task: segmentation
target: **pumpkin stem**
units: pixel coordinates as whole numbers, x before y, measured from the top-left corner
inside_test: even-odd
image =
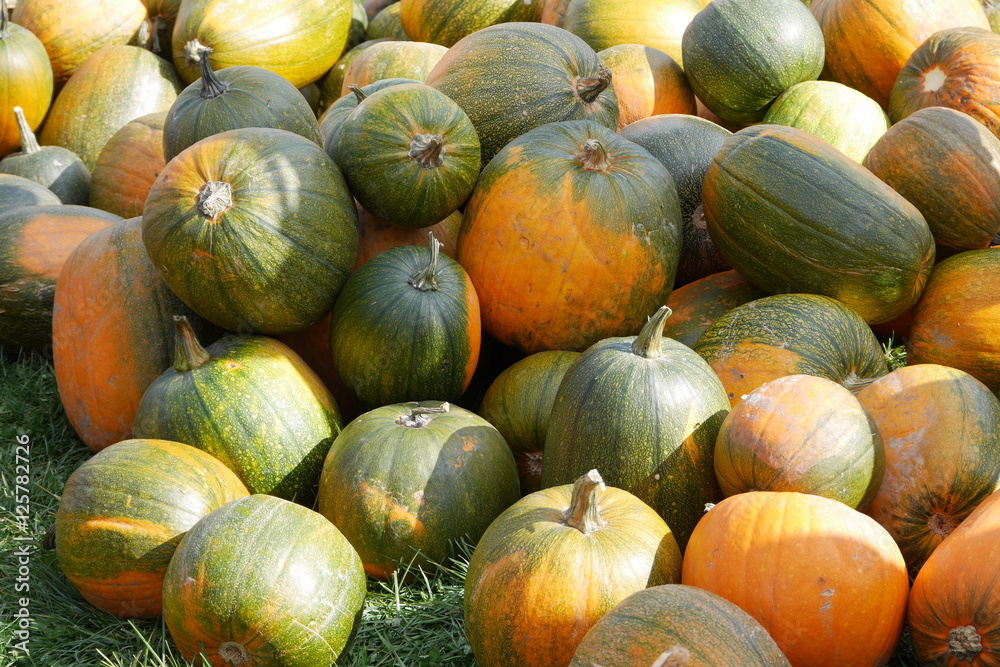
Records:
[[[151,33],[151,21],[148,19],[144,19],[140,24],[136,37],[137,45],[145,49],[149,49],[148,42],[150,41]]]
[[[866,387],[876,381],[879,377],[864,377],[858,376],[853,370],[843,381],[841,384],[855,395]]]
[[[8,8],[6,0],[0,0],[0,40],[7,40],[11,35],[8,25]]]
[[[185,316],[173,316],[175,327],[175,343],[174,370],[178,372],[186,372],[196,369],[205,363],[211,358],[209,353],[200,344],[193,329]]]
[[[972,663],[982,650],[982,639],[973,625],[954,628],[949,631],[948,642],[948,651],[957,661]]]
[[[184,48],[185,62],[191,65],[200,63],[200,59],[201,51],[211,48],[201,44],[196,38],[186,43]]]
[[[597,75],[582,78],[577,80],[576,85],[576,90],[579,97],[586,103],[591,103],[611,84],[612,78],[612,72],[605,65],[600,64]]]
[[[602,478],[595,468],[575,481],[571,494],[570,506],[563,513],[566,525],[575,528],[584,534],[589,535],[606,525],[599,512],[598,492],[603,490],[605,485]]]
[[[429,262],[426,267],[411,274],[408,283],[415,288],[422,292],[438,290],[436,275],[438,269],[439,249],[443,244],[434,237],[433,232],[428,232],[429,245],[431,253]]]
[[[432,419],[431,415],[447,413],[450,409],[450,403],[444,402],[440,406],[434,407],[417,407],[412,409],[409,415],[402,415],[397,419],[397,423],[405,427],[412,428],[420,428],[426,426]]]
[[[431,169],[441,167],[444,163],[443,157],[445,153],[443,142],[443,136],[439,134],[424,133],[415,135],[410,145],[408,156],[416,161],[419,166],[423,169]]]
[[[646,322],[633,342],[631,348],[633,354],[649,359],[658,358],[662,352],[662,339],[663,329],[666,321],[673,312],[668,306],[664,305]]]
[[[235,665],[244,665],[250,663],[250,655],[245,646],[241,644],[232,641],[220,644],[218,650],[218,655],[224,659],[228,664]]]
[[[933,534],[944,537],[950,534],[955,529],[954,519],[951,515],[939,512],[935,512],[928,521],[928,527]]]
[[[576,156],[584,169],[592,171],[606,172],[611,166],[606,150],[598,140],[594,139],[588,139],[585,143],[580,151]]]
[[[41,150],[36,137],[27,122],[21,107],[15,106],[13,109],[20,134],[22,153],[27,154],[37,153]]]
[[[213,222],[217,221],[218,217],[233,205],[231,187],[227,182],[213,181],[208,181],[200,189],[196,198],[196,206],[201,214]]]
[[[359,104],[369,97],[362,91],[361,87],[353,83],[348,85],[348,90],[354,93],[354,94],[357,99],[357,103]]]
[[[213,49],[205,47],[199,54],[199,65],[201,73],[202,88],[198,96],[202,99],[214,99],[225,93],[229,88],[229,83],[220,80],[212,69],[209,60]]]
[[[162,50],[162,46],[159,35],[161,31],[167,27],[167,23],[160,17],[158,16],[153,18],[151,23],[152,41],[152,52],[159,54]]]
[[[685,647],[678,645],[674,645],[658,656],[656,660],[649,667],[684,667],[692,663],[690,652]]]

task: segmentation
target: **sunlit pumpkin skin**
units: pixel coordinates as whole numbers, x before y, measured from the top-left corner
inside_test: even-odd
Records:
[[[671,174],[677,188],[681,209],[682,246],[675,287],[730,268],[727,262],[719,255],[709,235],[702,205],[702,183],[709,166],[725,141],[732,133],[712,122],[686,114],[667,114],[640,120],[620,131],[622,137],[645,148],[664,165]]]
[[[539,21],[544,0],[465,0],[459,3],[448,0],[400,0],[400,20],[405,31],[414,41],[427,42],[450,47],[462,38],[474,32],[498,23]]]
[[[133,218],[96,231],[85,239],[66,259],[56,284],[52,321],[54,371],[62,403],[71,424],[85,444],[96,451],[132,436],[135,414],[144,390],[174,361],[174,315],[186,315],[206,342],[214,341],[218,336],[171,292],[147,257],[141,238],[141,219]]]
[[[1000,620],[996,613],[1000,603],[1000,573],[995,565],[1000,556],[1000,541],[996,538],[1000,525],[1000,492],[994,492],[979,505],[932,554],[916,576],[908,604],[908,626],[920,664],[980,667],[994,667],[1000,663]]]
[[[485,330],[500,341],[528,353],[549,349],[582,350],[603,337],[634,334],[650,313],[665,302],[673,284],[680,248],[680,209],[669,172],[645,150],[591,121],[570,121],[538,127],[509,143],[483,171],[466,207],[458,248],[459,261],[470,275],[480,299]]]
[[[210,453],[234,471],[252,493],[265,493],[309,505],[313,502],[324,456],[343,425],[336,403],[320,379],[289,347],[272,338],[250,335],[228,335],[203,349],[185,317],[175,317],[176,341],[174,364],[149,385],[142,397],[135,418],[134,435],[138,438],[161,438],[189,444]]]
[[[225,504],[189,530],[170,563],[164,579],[163,617],[174,641],[186,661],[204,655],[213,667],[241,664],[262,667],[313,667],[332,664],[346,651],[360,621],[366,590],[364,573],[358,555],[341,533],[317,512],[268,495],[254,495]]]
[[[396,41],[412,41],[401,24],[401,3],[393,2],[380,11],[371,20],[365,35],[367,40],[388,39]]]
[[[498,517],[479,541],[470,561],[466,579],[464,613],[466,634],[478,664],[502,667],[547,667],[569,664],[576,647],[596,621],[631,594],[650,586],[679,582],[680,551],[669,527],[648,505],[624,490],[604,485],[595,469],[571,483],[537,491],[523,498]]]
[[[323,79],[319,86],[320,92],[320,98],[318,114],[321,122],[326,111],[343,96],[343,80],[349,67],[362,51],[377,43],[387,40],[368,40],[360,43],[344,53]]]
[[[969,514],[986,496],[1000,488],[1000,468],[995,464],[1000,456],[1000,403],[987,387],[962,371],[934,364],[919,364],[901,368],[865,387],[857,396],[875,420],[884,442],[886,458],[885,475],[880,488],[867,512],[894,537],[911,571],[917,571],[932,552]]]
[[[230,331],[275,334],[304,329],[324,317],[355,263],[357,248],[357,216],[354,202],[338,169],[326,153],[312,141],[280,129],[246,128],[213,135],[191,146],[168,163],[150,190],[143,212],[143,243],[169,286],[200,315]]]
[[[298,89],[318,79],[336,63],[346,45],[353,11],[353,0],[302,0],[253,6],[250,12],[244,3],[234,3],[227,0],[190,0],[181,4],[172,37],[174,64],[186,84],[193,83],[201,74],[197,57],[191,58],[185,47],[191,40],[213,49],[210,60],[213,69],[218,70],[237,65],[252,65],[268,69],[284,77]]]
[[[567,483],[593,467],[599,469],[608,483],[637,495],[666,520],[682,549],[707,504],[721,497],[712,466],[712,452],[719,428],[730,408],[725,390],[708,364],[691,349],[671,339],[661,337],[664,322],[670,311],[663,305],[641,329],[638,336],[607,338],[589,347],[565,374],[553,404],[545,441],[541,485],[545,488]]]
[[[93,606],[123,618],[154,618],[161,613],[163,578],[174,551],[186,532],[202,518],[225,503],[248,495],[247,489],[233,473],[215,458],[193,447],[170,441],[133,439],[121,441],[84,462],[66,481],[55,517],[55,544],[60,568],[72,585]]]
[[[640,119],[659,114],[696,114],[696,105],[694,95],[681,67],[669,56],[660,50],[636,44],[624,44],[610,47],[597,53],[602,63],[612,71],[612,83],[619,103],[619,117],[618,130]]]
[[[922,215],[914,206],[863,167],[822,140],[796,128],[773,125],[759,125],[741,130],[726,140],[706,174],[702,196],[709,233],[721,255],[746,278],[768,293],[800,292],[825,295],[843,302],[871,324],[891,320],[913,306],[923,290],[935,258],[934,238]]]
[[[146,50],[135,46],[120,45],[106,47],[89,58],[65,85],[54,102],[39,138],[41,144],[62,146],[76,153],[88,168],[93,170],[102,149],[115,133],[131,120],[155,112],[168,110],[181,88],[180,81],[168,62]]]
[[[481,400],[478,413],[500,431],[513,453],[518,467],[521,496],[540,489],[544,444],[552,408],[558,388],[567,370],[581,354],[573,351],[543,351],[528,356],[505,369],[492,382]]]
[[[545,0],[539,22],[562,27],[563,23],[563,19],[568,7],[572,0]]]
[[[362,207],[358,208],[359,225],[359,243],[358,254],[355,266],[355,271],[373,257],[391,248],[403,245],[426,245],[429,231],[441,243],[440,252],[455,260],[457,253],[457,242],[463,217],[460,211],[455,211],[439,222],[424,228],[411,229],[391,224],[374,216]]]
[[[479,360],[481,333],[479,302],[471,281],[460,265],[450,258],[439,254],[439,243],[432,238],[431,246],[399,246],[374,257],[351,275],[334,304],[330,331],[331,351],[334,365],[345,384],[361,403],[370,408],[391,403],[431,399],[456,401],[469,385]]]
[[[718,595],[690,586],[667,584],[648,588],[632,594],[603,616],[588,632],[574,654],[570,667],[631,667],[657,664],[690,667],[710,667],[718,665],[739,665],[747,667],[789,667],[790,664],[768,633],[752,616]]]
[[[858,387],[868,379],[880,377],[888,372],[882,347],[871,330],[859,316],[841,303],[823,296],[804,294],[789,294],[764,297],[734,308],[717,319],[698,340],[693,349],[708,362],[724,385],[730,401],[735,405],[746,395],[769,380],[796,374],[814,375],[842,384],[849,388]]]
[[[994,392],[1000,391],[1000,332],[997,327],[1000,322],[1000,296],[991,287],[1000,272],[1000,247],[963,252],[944,260],[936,266],[924,295],[914,309],[907,350],[907,364],[933,363],[943,365],[965,371],[988,386]]]
[[[146,198],[152,185],[165,165],[163,150],[163,127],[167,112],[166,110],[142,116],[128,122],[108,140],[98,157],[91,174],[90,205],[127,218],[141,216]]]
[[[909,584],[903,557],[887,532],[871,518],[829,498],[794,492],[755,491],[731,496],[710,509],[698,524],[685,551],[681,583],[713,592],[740,607],[761,623],[793,665],[885,665],[890,659],[901,636]]]
[[[353,61],[344,74],[341,94],[345,95],[350,92],[348,86],[352,84],[362,87],[383,79],[394,78],[405,78],[423,82],[448,50],[438,44],[389,40],[374,44],[360,53]]]
[[[149,48],[158,55],[172,61],[171,46],[171,39],[176,18],[181,4],[181,0],[141,0],[147,10],[147,17],[149,36]]]
[[[935,106],[948,107],[970,115],[988,128],[994,134],[1000,136],[1000,105],[997,80],[1000,76],[1000,36],[986,26],[953,28],[934,33],[914,51],[899,74],[890,96],[889,115],[895,124],[920,109]]]
[[[889,119],[877,102],[861,93],[842,84],[830,81],[806,81],[794,85],[779,96],[770,107],[762,122],[766,124],[786,125],[803,130],[826,141],[855,161],[861,163],[870,149],[889,128]]]
[[[119,216],[88,207],[71,205],[17,207],[0,215],[0,346],[14,353],[19,349],[45,351],[52,343],[52,307],[57,278],[67,257],[88,235],[122,220]]]
[[[44,46],[31,31],[8,20],[7,3],[3,0],[0,4],[0,109],[5,112],[0,114],[0,158],[15,151],[20,144],[20,129],[10,110],[17,106],[23,108],[28,125],[33,130],[38,128],[45,116],[51,103],[53,90],[52,68]]]
[[[869,96],[885,108],[889,108],[889,97],[897,76],[915,49],[935,32],[947,28],[961,26],[976,26],[988,29],[989,24],[978,0],[924,0],[918,3],[901,0],[813,0],[810,9],[821,27],[826,45],[826,57],[822,78],[844,84]]]
[[[882,439],[872,417],[849,390],[831,380],[809,375],[792,375],[770,380],[751,392],[733,408],[720,428],[714,451],[715,472],[723,493],[728,496],[749,491],[796,491],[830,498],[862,511],[870,505],[883,479],[885,457]]]
[[[10,154],[0,160],[0,173],[12,174],[31,179],[53,191],[60,199],[63,204],[85,205],[89,202],[90,173],[77,155],[64,148],[56,146],[39,147],[36,137],[28,125],[21,106],[13,108],[21,133],[21,150]]]
[[[381,406],[353,420],[335,440],[324,463],[318,499],[319,511],[335,525],[359,552],[367,575],[382,579],[390,578],[399,566],[424,566],[445,561],[449,552],[449,541],[466,536],[474,545],[494,519],[518,499],[517,471],[510,451],[497,429],[473,413],[435,400]]]
[[[660,50],[682,65],[681,41],[685,29],[702,7],[698,0],[640,0],[628,3],[622,3],[611,0],[577,0],[566,7],[560,26],[580,37],[597,51],[621,44],[639,44]]]
[[[35,182],[20,176],[0,173],[0,214],[19,208],[27,206],[47,206],[60,205],[62,201],[50,190]]]
[[[116,0],[112,3],[105,0],[32,0],[17,2],[12,14],[12,21],[29,30],[39,38],[49,56],[54,80],[58,86],[65,83],[88,58],[106,46],[133,43],[142,22],[146,16],[146,8],[140,0]]]
[[[693,348],[704,332],[720,317],[734,308],[768,295],[731,270],[713,274],[687,284],[671,292],[667,305],[673,310],[664,327],[664,335]]]
[[[414,79],[400,78],[387,78],[374,82],[360,88],[360,96],[357,91],[352,91],[333,102],[320,119],[320,131],[323,143],[322,144],[328,155],[335,160],[339,141],[340,131],[344,121],[358,105],[362,99],[375,92],[384,88],[405,83],[420,83]]]
[[[579,38],[554,26],[536,23],[515,23],[491,26],[466,37],[451,47],[428,76],[427,82],[458,103],[473,122],[481,141],[483,165],[487,164],[498,151],[514,139],[530,130],[546,123],[573,120],[590,120],[612,130],[617,129],[619,113],[610,70],[602,65],[593,49]]]

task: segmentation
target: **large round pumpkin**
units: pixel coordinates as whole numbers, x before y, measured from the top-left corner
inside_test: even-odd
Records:
[[[90,604],[121,617],[157,617],[161,611],[163,580],[168,564],[184,534],[203,517],[228,502],[248,495],[247,489],[230,470],[215,458],[193,447],[169,440],[123,440],[85,461],[66,481],[55,516],[55,545],[60,568],[70,582]]]
[[[167,109],[131,120],[112,136],[101,151],[93,168],[90,191],[90,205],[128,218],[142,215],[145,202],[152,185],[165,165],[163,150],[163,128]]]
[[[340,131],[344,122],[354,109],[369,95],[384,88],[404,83],[420,83],[416,80],[403,78],[389,78],[380,80],[362,87],[352,89],[348,94],[341,96],[330,105],[320,118],[320,130],[323,142],[322,144],[327,153],[335,160],[339,142]]]
[[[452,0],[400,0],[400,19],[407,34],[415,41],[428,42],[450,47],[462,38],[476,31],[498,23],[536,21],[540,18],[543,0],[463,0],[459,2]]]
[[[36,129],[45,117],[52,100],[53,84],[52,68],[44,46],[31,31],[10,21],[8,13],[6,0],[0,0],[0,111],[0,158],[14,151],[20,143],[20,132],[16,121],[8,111],[17,106],[23,107],[28,125],[32,130]]]
[[[673,312],[664,327],[664,335],[693,348],[704,333],[717,319],[734,308],[763,297],[768,296],[733,270],[730,270],[709,275],[672,291],[667,304]]]
[[[31,179],[43,185],[55,193],[64,204],[86,205],[89,201],[89,193],[91,178],[90,172],[75,153],[59,146],[40,146],[26,119],[22,108],[16,105],[13,110],[20,132],[21,142],[21,150],[10,154],[0,160],[0,173],[12,174]]]

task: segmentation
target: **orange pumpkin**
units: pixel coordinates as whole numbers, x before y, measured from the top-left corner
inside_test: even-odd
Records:
[[[659,114],[687,114],[694,115],[697,111],[694,94],[682,70],[675,60],[662,51],[651,47],[634,44],[624,44],[610,47],[597,54],[602,63],[612,71],[612,84],[618,97],[619,113],[618,130],[637,120]]]
[[[663,335],[674,339],[693,348],[702,334],[720,317],[734,308],[768,295],[749,282],[733,269],[710,275],[673,290],[667,303],[672,312],[664,327]]]
[[[19,127],[11,111],[18,106],[22,108],[30,129],[35,130],[43,120],[51,102],[53,87],[52,69],[44,46],[31,31],[9,21],[6,0],[0,0],[0,158],[16,150],[21,142]]]
[[[426,245],[428,232],[432,232],[435,238],[441,242],[440,252],[454,259],[457,253],[456,243],[462,222],[462,211],[455,211],[443,220],[429,227],[423,228],[408,228],[392,225],[374,216],[359,205],[358,209],[359,227],[359,240],[358,255],[355,265],[355,270],[376,255],[390,248],[405,245]]]
[[[167,110],[145,115],[128,122],[108,140],[98,157],[91,176],[90,205],[126,217],[141,216],[146,198],[153,183],[165,165],[163,142],[163,128]]]

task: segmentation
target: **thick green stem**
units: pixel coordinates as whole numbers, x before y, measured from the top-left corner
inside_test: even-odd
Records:
[[[357,100],[358,105],[365,100],[367,96],[359,86],[355,84],[350,84],[346,87],[352,92],[353,92]]]
[[[175,332],[175,342],[174,369],[178,372],[186,372],[196,369],[208,361],[211,357],[199,342],[193,329],[185,316],[174,316]]]
[[[584,102],[589,103],[594,102],[600,94],[611,84],[612,78],[612,71],[601,63],[597,74],[593,76],[578,79],[576,85],[577,94]]]
[[[13,109],[20,134],[22,153],[27,154],[37,153],[41,150],[36,137],[27,122],[21,107],[15,106]]]
[[[632,344],[631,350],[633,354],[649,359],[658,358],[662,352],[662,345],[663,329],[666,321],[673,312],[668,306],[664,305],[647,321]]]
[[[576,156],[585,170],[604,172],[608,170],[611,166],[606,150],[598,140],[594,139],[588,139],[580,151]]]
[[[445,153],[443,138],[441,134],[424,133],[415,135],[410,145],[408,156],[416,162],[423,169],[432,169],[440,167],[445,163],[443,157]]]
[[[432,415],[448,413],[451,405],[447,402],[443,402],[440,406],[434,407],[421,407],[413,408],[408,415],[402,415],[397,419],[397,423],[408,428],[420,428],[426,426],[432,420]]]
[[[599,514],[598,493],[604,489],[604,483],[598,471],[594,469],[577,479],[574,484],[571,494],[570,507],[564,511],[564,518],[566,525],[575,528],[584,534],[589,535],[607,524]]]
[[[428,265],[424,268],[413,273],[408,280],[409,284],[415,288],[423,292],[430,291],[437,291],[438,288],[436,278],[438,267],[439,252],[440,248],[443,244],[434,237],[433,232],[428,232],[429,245],[431,253]]]
[[[210,55],[214,49],[205,47],[199,54],[199,65],[201,73],[202,88],[199,94],[200,99],[214,99],[225,93],[229,88],[229,84],[219,79],[211,68],[210,61]]]

